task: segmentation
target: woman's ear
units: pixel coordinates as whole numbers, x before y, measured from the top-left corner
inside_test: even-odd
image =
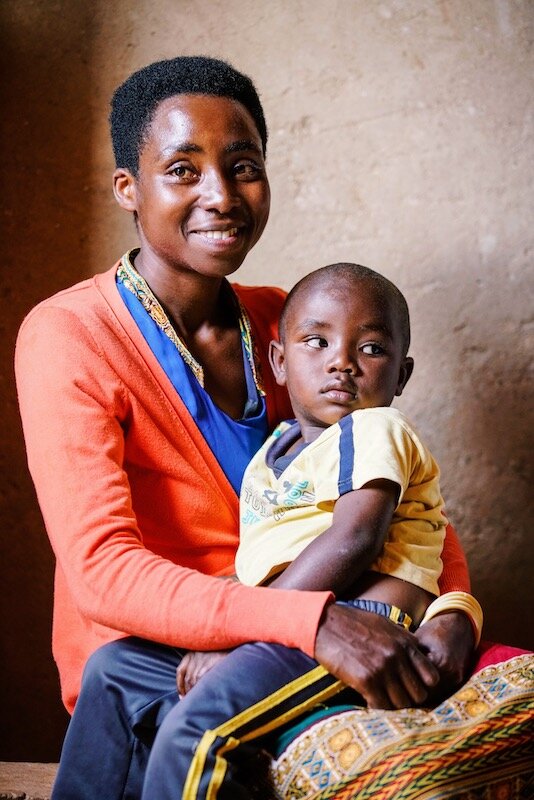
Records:
[[[284,348],[282,343],[273,339],[269,346],[269,361],[277,384],[284,387],[286,384],[285,363],[284,358]]]
[[[129,170],[122,168],[118,168],[113,174],[113,190],[115,198],[120,206],[125,210],[134,213],[137,209],[136,186],[136,180]]]
[[[404,357],[399,373],[399,378],[395,393],[396,396],[400,396],[404,389],[413,372],[414,366],[414,359],[410,357]]]

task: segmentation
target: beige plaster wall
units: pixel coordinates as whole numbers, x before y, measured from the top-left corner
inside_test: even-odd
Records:
[[[157,58],[202,53],[223,57],[253,77],[262,96],[270,130],[268,161],[274,203],[267,231],[240,272],[239,280],[289,286],[309,270],[337,260],[354,260],[384,272],[404,290],[412,310],[415,374],[399,405],[414,418],[441,463],[447,508],[468,553],[474,588],[486,611],[486,637],[534,648],[527,608],[532,609],[532,402],[532,181],[533,177],[532,28],[534,9],[530,0],[318,0],[314,5],[296,0],[124,0],[84,2],[80,0],[2,0],[4,103],[3,101],[4,261],[1,288],[4,364],[1,399],[6,427],[0,496],[8,572],[5,584],[6,676],[12,688],[10,757],[45,758],[54,750],[63,725],[48,648],[52,562],[26,470],[9,364],[16,330],[23,314],[39,299],[87,274],[104,269],[136,241],[131,221],[115,207],[110,188],[112,164],[107,132],[107,106],[112,89],[131,71]],[[42,718],[53,720],[44,732]]]

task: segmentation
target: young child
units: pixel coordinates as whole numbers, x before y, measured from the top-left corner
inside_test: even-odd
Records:
[[[446,523],[438,481],[439,471],[433,458],[403,413],[389,407],[394,397],[401,394],[413,370],[413,359],[407,356],[410,338],[409,312],[404,297],[388,279],[365,267],[352,264],[335,264],[318,270],[300,281],[289,294],[280,321],[280,341],[271,343],[271,363],[278,384],[287,386],[296,420],[281,423],[248,465],[241,490],[241,533],[235,568],[240,581],[254,585],[269,582],[287,588],[330,589],[339,598],[359,596],[352,603],[417,627],[429,602],[439,593],[437,581],[442,567],[440,557]],[[381,575],[392,576],[392,580],[379,580]],[[364,584],[359,579],[369,569]]]
[[[420,623],[428,605],[437,594],[446,521],[438,481],[438,466],[403,413],[388,407],[401,394],[413,370],[413,359],[407,356],[410,338],[409,313],[404,297],[390,281],[366,267],[343,263],[324,267],[302,279],[288,295],[280,321],[280,341],[271,342],[270,360],[278,384],[287,386],[296,420],[281,423],[250,463],[244,475],[241,493],[241,540],[236,561],[237,578],[244,582],[296,589],[331,590],[337,598],[411,629]],[[345,687],[297,649],[281,652],[276,645],[252,644],[237,648],[219,662],[223,653],[187,653],[178,669],[178,684],[182,699],[176,710],[174,746],[184,760],[183,796],[197,796],[195,787],[208,786],[215,792],[238,761],[239,744],[272,730]],[[302,693],[287,700],[286,685],[302,680]],[[228,765],[221,769],[219,754],[223,753]],[[265,675],[269,675],[269,692],[265,687]]]

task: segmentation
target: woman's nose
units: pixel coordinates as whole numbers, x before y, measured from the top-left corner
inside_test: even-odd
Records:
[[[221,214],[227,213],[240,204],[240,200],[239,196],[236,192],[233,182],[219,170],[212,170],[204,175],[201,185],[201,192],[200,201],[203,208],[216,211]]]

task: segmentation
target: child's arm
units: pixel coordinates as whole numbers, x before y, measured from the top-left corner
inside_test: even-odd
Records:
[[[343,495],[335,502],[332,525],[308,545],[286,569],[269,584],[274,587],[287,589],[330,590],[340,597],[365,572],[381,551],[397,504],[400,488],[395,482],[380,479],[369,482],[362,488]]]
[[[278,588],[318,590],[327,588],[339,595],[349,588],[374,560],[381,550],[398,500],[399,485],[387,480],[377,480],[367,484],[364,488],[345,494],[336,501],[332,525],[305,548],[303,552],[270,585]],[[225,650],[205,653],[189,653],[185,655],[177,671],[178,692],[181,696],[185,695],[207,671],[225,655]]]
[[[362,576],[382,547],[396,503],[397,484],[389,481],[377,481],[341,497],[335,504],[332,526],[310,544],[270,585],[279,588],[324,590],[331,589],[337,596],[347,593],[352,597],[365,597],[394,604],[410,614],[415,623],[419,623],[433,596],[419,587],[391,576],[368,572]],[[460,611],[433,619],[418,629],[415,635],[422,649],[440,672],[439,696],[452,692],[465,678],[471,662],[475,643],[470,618]],[[461,585],[451,587],[466,591],[469,587],[465,559],[455,537],[449,549],[458,560]],[[453,561],[448,552],[444,562]]]
[[[364,598],[391,604],[408,613],[414,624],[418,625],[435,596],[417,585],[395,577],[367,570],[382,550],[398,499],[400,488],[396,482],[384,479],[369,481],[365,486],[341,496],[335,503],[332,525],[308,545],[293,562],[268,585],[276,588],[308,590],[331,590],[338,599]]]

